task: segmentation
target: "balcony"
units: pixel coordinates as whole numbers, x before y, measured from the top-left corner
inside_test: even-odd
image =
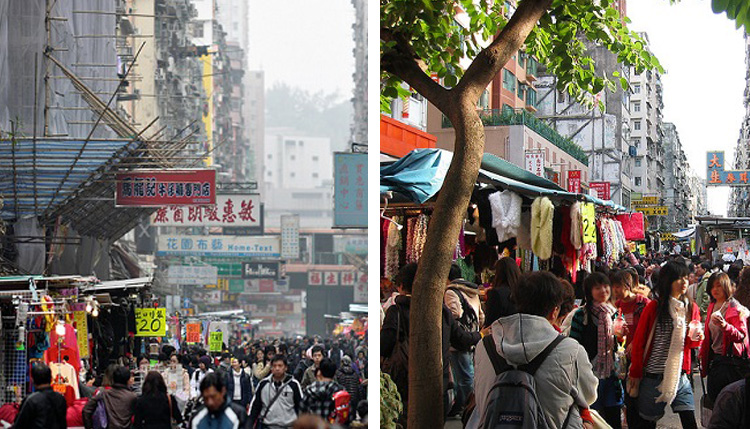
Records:
[[[545,122],[523,109],[487,109],[478,111],[484,126],[500,126],[523,125],[528,127],[571,156],[588,167],[588,156],[582,148],[570,140],[562,136]],[[442,124],[442,128],[453,128],[448,118],[443,115]]]

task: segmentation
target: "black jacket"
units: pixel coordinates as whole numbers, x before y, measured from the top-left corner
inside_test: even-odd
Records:
[[[359,402],[360,384],[359,377],[352,367],[351,365],[342,365],[336,372],[334,380],[343,386],[351,396],[350,402],[353,406]]]
[[[47,387],[39,390],[29,396],[22,402],[20,410],[15,420],[13,428],[22,429],[67,429],[66,411],[67,407],[65,399],[62,395],[53,391],[51,387]]]
[[[171,429],[170,411],[173,419],[177,422],[182,422],[182,418],[180,410],[176,400],[171,394],[171,407],[166,395],[162,394],[158,394],[152,395],[150,394],[139,397],[136,403],[134,425],[134,429]]]
[[[241,394],[241,400],[240,402],[243,407],[247,407],[252,397],[252,387],[251,380],[244,370],[241,370],[240,376]],[[233,400],[235,384],[234,383],[234,370],[232,369],[226,374],[225,378],[227,393],[227,397],[231,400]]]
[[[484,326],[486,327],[490,326],[493,322],[502,317],[508,316],[517,313],[515,306],[510,297],[510,287],[503,285],[499,286],[501,287],[488,289],[486,294],[487,298],[485,308],[485,317]]]
[[[301,382],[304,374],[307,370],[312,364],[312,360],[307,359],[301,359],[294,370],[293,375],[297,381]]]
[[[399,339],[408,333],[409,326],[410,296],[400,295],[395,298],[395,305],[388,308],[381,330],[381,357],[390,357],[397,340],[397,334],[399,330],[399,309],[401,310]],[[446,306],[442,304],[442,356],[444,381],[448,379],[449,373],[449,350],[452,345],[458,349],[466,349],[478,343],[482,336],[477,332],[467,332],[458,325],[450,311]]]

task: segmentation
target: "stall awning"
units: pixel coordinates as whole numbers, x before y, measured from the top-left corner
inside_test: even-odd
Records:
[[[440,149],[417,149],[394,163],[381,167],[381,193],[391,191],[407,195],[411,201],[422,204],[438,193],[442,185],[452,158],[452,152]],[[519,167],[492,154],[484,154],[479,174],[478,181],[502,187],[528,197],[544,196],[572,201],[583,200],[620,212],[627,212],[627,209],[608,200],[602,200],[591,195],[567,192],[553,182],[524,170]]]

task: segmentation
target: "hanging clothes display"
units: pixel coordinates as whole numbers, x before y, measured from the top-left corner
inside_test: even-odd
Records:
[[[625,239],[631,241],[641,241],[645,239],[644,216],[642,212],[633,212],[635,213],[617,215],[616,219],[622,223]]]
[[[570,206],[570,241],[572,245],[576,250],[580,250],[583,244],[582,229],[582,223],[581,204],[578,202],[576,202]]]
[[[80,394],[78,382],[78,374],[73,366],[67,362],[62,362],[60,363],[53,363],[49,364],[52,375],[52,379],[54,383],[70,386],[74,394],[75,399],[80,398]]]
[[[531,210],[521,211],[520,225],[518,229],[518,234],[516,238],[517,244],[518,249],[527,250],[532,250],[531,239]]]
[[[488,196],[492,217],[492,227],[495,228],[499,242],[504,242],[517,236],[521,220],[521,212],[522,198],[514,192],[507,190],[500,192],[496,192]]]
[[[400,260],[400,252],[402,245],[401,233],[396,224],[401,222],[400,217],[394,216],[393,218],[394,222],[388,222],[389,225],[386,243],[386,248],[384,277],[394,281],[399,269]]]
[[[427,235],[427,229],[429,222],[429,216],[423,213],[416,217],[409,218],[406,223],[407,223],[406,257],[406,263],[418,262],[422,254]]]
[[[49,364],[55,362],[61,362],[66,359],[75,368],[76,374],[80,369],[80,358],[77,337],[74,329],[72,325],[64,323],[65,333],[61,341],[57,341],[60,337],[55,330],[51,330],[50,337],[51,347],[45,351],[45,363]]]
[[[492,211],[489,196],[497,191],[494,187],[490,186],[476,191],[473,198],[477,205],[479,213],[479,224],[485,231],[487,245],[496,246],[500,243],[497,236],[497,232],[493,226]]]
[[[532,204],[531,233],[532,249],[537,257],[542,260],[548,260],[552,255],[552,233],[554,210],[554,204],[546,197],[537,197]]]

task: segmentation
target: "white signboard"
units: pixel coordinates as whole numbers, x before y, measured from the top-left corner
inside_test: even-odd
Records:
[[[368,254],[368,243],[366,235],[360,235],[358,236],[333,236],[333,242],[334,252],[339,253],[362,254]]]
[[[218,280],[218,268],[215,266],[193,266],[171,265],[168,269],[167,275],[168,279],[168,284],[173,285],[197,285],[216,284]]]
[[[540,177],[544,177],[545,155],[544,151],[538,150],[527,150],[525,153],[525,162],[526,170]]]
[[[218,256],[241,257],[280,258],[280,236],[224,236],[220,235],[192,236],[168,234],[161,234],[158,239],[157,255],[162,256],[166,255],[187,256]]]
[[[300,258],[299,235],[299,215],[283,215],[281,218],[281,258],[292,260],[297,260]]]
[[[281,280],[277,281],[272,279],[249,279],[245,281],[244,293],[270,293],[289,292],[289,280]]]
[[[353,286],[360,282],[363,277],[366,279],[366,275],[360,273],[355,271],[345,271],[341,272],[335,271],[308,271],[308,284],[311,286]]]
[[[197,226],[220,227],[261,227],[261,215],[260,200],[259,195],[216,195],[216,205],[188,206],[172,206],[159,208],[156,213],[152,215],[151,222],[152,226],[176,226],[183,227]]]
[[[367,275],[361,274],[358,281],[354,287],[354,294],[353,299],[354,303],[368,303],[367,279]]]

